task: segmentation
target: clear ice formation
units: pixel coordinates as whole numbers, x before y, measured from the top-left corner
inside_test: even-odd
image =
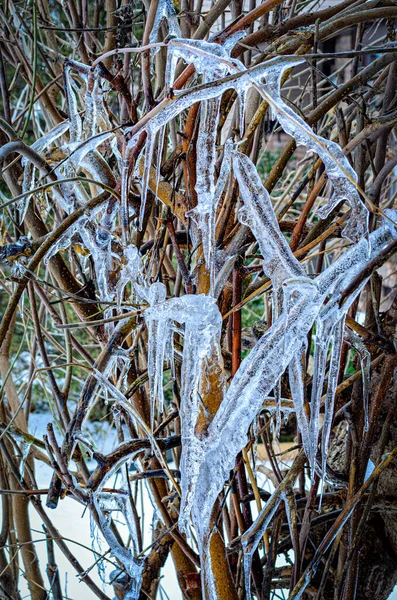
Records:
[[[370,374],[371,356],[369,351],[366,347],[362,338],[354,331],[346,326],[345,331],[344,339],[357,353],[359,358],[362,375],[363,404],[364,414],[364,425],[365,431],[368,431],[369,424],[368,417],[369,398],[370,390]]]
[[[211,540],[210,519],[217,498],[234,465],[235,457],[246,444],[247,432],[267,397],[275,393],[279,413],[282,406],[277,383],[287,370],[297,422],[311,470],[325,477],[327,456],[346,313],[366,282],[344,299],[344,292],[364,266],[381,252],[397,233],[389,221],[368,235],[368,212],[357,193],[357,177],[339,146],[319,136],[285,103],[280,94],[281,79],[287,70],[303,62],[295,56],[275,58],[248,69],[239,61],[230,58],[230,52],[241,33],[221,45],[205,41],[179,39],[180,32],[172,0],[160,0],[150,40],[156,42],[162,20],[167,19],[170,36],[166,76],[171,89],[178,59],[193,64],[204,83],[175,93],[155,108],[143,128],[130,137],[122,156],[105,109],[100,71],[70,60],[65,63],[64,74],[69,120],[55,128],[33,146],[40,155],[61,138],[67,156],[54,171],[60,180],[86,174],[99,183],[95,188],[101,194],[101,184],[114,185],[115,177],[100,148],[106,143],[106,156],[112,156],[121,174],[121,198],[119,213],[124,248],[118,253],[112,250],[119,203],[112,197],[89,215],[85,215],[59,240],[52,253],[67,248],[78,233],[93,258],[101,300],[116,301],[120,310],[127,284],[132,283],[132,293],[148,302],[143,316],[149,333],[148,366],[152,425],[156,409],[161,413],[164,404],[163,373],[165,360],[173,361],[174,332],[178,326],[183,326],[183,343],[180,416],[182,433],[180,529],[188,534],[191,517],[198,537],[203,581],[209,600],[218,599],[208,548]],[[311,280],[293,254],[279,227],[269,196],[249,158],[235,150],[232,140],[226,141],[220,172],[216,177],[220,98],[225,91],[235,89],[240,101],[240,134],[244,131],[245,96],[255,86],[268,102],[286,133],[321,157],[334,192],[330,201],[317,214],[323,219],[344,199],[352,209],[343,234],[356,243],[319,275]],[[128,241],[129,216],[128,197],[132,154],[143,130],[146,134],[143,175],[139,174],[142,189],[139,223],[142,227],[148,187],[157,195],[159,168],[154,186],[149,177],[158,134],[160,138],[157,155],[161,157],[165,126],[198,101],[201,105],[197,150],[197,205],[191,214],[202,237],[204,255],[211,278],[210,295],[188,295],[166,299],[166,287],[159,282],[148,286],[143,279],[141,258],[136,247]],[[222,320],[215,299],[233,267],[235,257],[215,248],[216,211],[230,174],[236,178],[243,204],[237,218],[251,229],[263,255],[263,271],[272,280],[274,322],[242,362],[227,391],[224,378],[220,374],[221,403],[205,434],[198,437],[196,429],[203,406],[204,382],[214,365],[223,365],[220,343]],[[112,499],[101,490],[114,471],[110,472],[93,498],[101,529],[115,556],[122,562],[131,578],[130,600],[138,598],[144,562],[118,543],[109,524],[112,511],[122,512],[134,541],[134,523],[123,495]],[[89,197],[83,186],[75,182],[62,182],[53,188],[55,199],[67,214],[84,205]],[[302,359],[306,351],[307,334],[315,324],[314,349],[315,366],[309,415],[305,410]],[[146,432],[157,452],[154,438],[126,398],[107,378],[115,362],[111,361],[106,373],[96,373],[97,381],[118,404],[124,407]],[[362,340],[349,330],[344,339],[358,351],[363,374],[365,423],[368,427],[369,355]],[[243,537],[246,586],[249,590],[251,557],[267,525],[279,506],[277,502],[259,533],[252,540],[248,531]],[[23,192],[35,189],[36,169],[24,158]],[[325,407],[320,454],[319,450],[319,414]],[[29,201],[25,199],[18,207],[22,219]],[[117,282],[110,275],[112,270],[120,272]],[[80,97],[84,98],[85,111],[81,116]],[[390,218],[396,222],[396,213],[389,212]],[[325,398],[322,389],[327,378]],[[165,460],[158,450],[159,460]]]
[[[69,122],[66,121],[57,126],[33,143],[31,147],[39,154],[41,154],[51,146],[51,144],[69,130]],[[29,160],[24,157],[22,159],[23,174],[22,191],[24,194],[35,188],[36,174],[37,170]],[[23,222],[29,202],[30,197],[27,196],[18,202],[17,206],[19,213],[21,223]]]
[[[157,133],[168,123],[196,102],[201,102],[201,109],[197,150],[198,161],[196,189],[199,203],[190,213],[196,222],[202,237],[205,260],[211,276],[211,294],[214,290],[216,273],[215,246],[215,222],[217,206],[221,195],[215,181],[215,164],[217,153],[216,143],[218,131],[220,98],[227,89],[235,89],[240,99],[240,130],[244,129],[243,117],[246,95],[251,87],[256,87],[269,104],[284,130],[300,144],[321,157],[333,189],[332,199],[317,214],[323,219],[341,202],[345,200],[351,205],[351,213],[343,232],[344,236],[355,242],[368,233],[368,212],[357,192],[357,176],[338,145],[315,134],[307,123],[284,102],[280,93],[282,77],[287,70],[303,62],[295,56],[278,57],[247,69],[239,60],[230,58],[230,51],[241,36],[240,31],[223,45],[201,40],[171,39],[168,45],[166,84],[171,87],[174,79],[177,62],[181,59],[194,65],[197,72],[202,75],[203,84],[180,92],[174,92],[174,98],[164,103],[161,109],[155,110],[145,125],[130,138],[125,150],[122,169],[121,218],[123,233],[123,242],[127,243],[128,217],[128,194],[130,182],[130,166],[132,154],[143,131],[147,132],[146,145],[144,152],[144,169],[141,178],[142,188],[139,227],[142,228],[149,178]]]
[[[180,409],[182,445],[181,468],[181,482],[182,496],[179,523],[182,530],[188,532],[193,490],[198,476],[198,468],[202,451],[202,444],[195,434],[195,428],[200,410],[203,379],[211,373],[204,373],[204,367],[210,365],[212,360],[217,359],[218,365],[223,363],[220,346],[222,319],[214,299],[205,295],[186,295],[179,298],[166,299],[166,289],[163,283],[154,283],[146,294],[146,298],[151,307],[144,312],[149,335],[148,371],[150,386],[151,408],[151,418],[153,422],[156,399],[162,412],[164,400],[162,387],[163,381],[163,369],[167,348],[172,348],[175,323],[184,324],[184,338],[181,380],[181,405]]]
[[[297,410],[302,412],[302,389],[299,362],[304,342],[315,321],[317,326],[316,357],[319,372],[317,386],[313,386],[309,427],[309,439],[305,439],[305,449],[312,466],[316,468],[316,457],[318,444],[320,399],[322,391],[320,384],[324,377],[326,360],[324,349],[332,341],[334,357],[340,352],[341,335],[346,312],[360,290],[355,292],[339,307],[343,292],[368,261],[376,257],[396,234],[386,221],[383,226],[349,249],[329,267],[313,280],[304,281],[300,278],[286,279],[283,283],[284,307],[280,315],[244,360],[232,381],[215,416],[209,426],[206,437],[200,440],[195,439],[194,463],[190,463],[190,471],[184,475],[191,480],[186,486],[190,491],[189,496],[182,499],[185,515],[191,510],[201,549],[207,548],[210,526],[210,520],[215,501],[234,465],[235,457],[245,444],[248,429],[263,404],[263,400],[270,392],[288,366],[294,374],[292,383],[297,389],[293,393],[294,402],[298,400]],[[332,419],[331,413],[337,380],[335,358],[328,383],[326,407],[326,422]],[[203,576],[210,590],[212,573],[203,569]],[[301,430],[303,435],[307,435],[307,424],[302,417]],[[211,600],[217,597],[212,595]]]
[[[359,196],[357,189],[357,175],[338,144],[315,134],[308,124],[284,102],[281,96],[281,82],[285,71],[304,62],[295,57],[287,56],[280,61],[273,59],[264,64],[263,75],[266,83],[261,88],[279,122],[285,131],[293,137],[298,145],[304,145],[307,149],[317,153],[323,162],[329,179],[333,187],[333,194],[329,202],[316,213],[324,220],[341,201],[345,200],[351,205],[351,214],[343,231],[343,235],[355,243],[363,236],[368,234],[368,211]]]
[[[125,569],[131,579],[127,597],[130,600],[139,600],[145,561],[145,557],[136,557],[135,555],[138,551],[137,535],[135,521],[132,511],[128,490],[128,486],[125,481],[125,486],[126,494],[117,494],[104,492],[103,489],[108,481],[112,478],[122,465],[131,460],[131,456],[127,456],[116,463],[103,479],[99,487],[92,496],[94,506],[96,510],[101,531],[105,539],[111,550],[111,555],[118,559]],[[129,533],[132,544],[132,549],[126,547],[120,543],[113,531],[111,525],[114,511],[122,514]],[[95,538],[95,527],[92,532]]]
[[[120,156],[115,135],[111,128],[103,100],[103,89],[99,66],[92,70],[86,65],[68,59],[64,67],[65,91],[69,116],[69,120],[59,125],[31,146],[37,153],[42,154],[55,142],[61,139],[68,133],[69,139],[68,143],[62,142],[60,148],[67,155],[54,170],[59,180],[85,175],[110,187],[115,187],[115,178],[109,165],[98,149],[103,143],[108,143],[108,151],[116,157],[116,163],[120,165]],[[108,302],[116,299],[120,308],[125,287],[128,282],[138,281],[141,265],[138,251],[134,245],[130,244],[125,247],[121,257],[112,251],[111,244],[117,216],[117,202],[111,197],[100,208],[83,217],[65,232],[46,257],[46,263],[56,253],[69,247],[77,234],[90,253],[95,266],[99,291],[101,299]],[[58,186],[53,188],[54,197],[65,212],[69,214],[86,203],[89,198],[83,187],[77,182],[61,182]],[[35,168],[27,159],[23,159],[24,169],[24,177],[22,187],[24,193],[34,189],[37,177]],[[18,205],[20,216],[23,221],[28,205],[29,197],[25,197]],[[78,98],[83,93],[85,108],[84,117],[81,117]],[[116,283],[109,275],[114,270],[119,262],[119,279]],[[100,193],[104,190],[99,184],[95,189]],[[113,326],[108,325],[106,330],[110,333]]]
[[[253,555],[259,543],[277,511],[282,500],[281,493],[261,525],[261,527],[252,538],[249,537],[250,529],[248,529],[246,533],[242,535],[242,545],[244,556],[244,578],[246,598],[251,598],[251,570]]]
[[[171,37],[180,37],[181,32],[174,5],[172,0],[159,0],[155,18],[149,39],[151,44],[158,42],[160,27],[163,21],[166,20],[168,25],[168,35]]]

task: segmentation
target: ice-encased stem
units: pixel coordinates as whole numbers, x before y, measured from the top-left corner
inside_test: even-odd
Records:
[[[258,530],[255,530],[255,534],[253,535],[253,529],[255,524],[250,527],[241,537],[241,543],[243,551],[244,561],[244,571],[245,591],[247,600],[251,598],[251,571],[253,555],[257,548],[269,524],[276,513],[283,498],[281,494],[279,494],[274,504]],[[263,508],[259,516],[263,515],[268,509],[268,504],[273,501],[271,497]]]
[[[305,271],[292,253],[287,241],[280,230],[269,195],[261,180],[254,164],[247,156],[235,150],[232,155],[234,174],[238,182],[244,205],[239,211],[239,220],[250,227],[259,245],[263,259],[264,272],[271,280],[276,289],[280,287],[284,280],[296,277],[305,277]]]
[[[150,44],[158,42],[160,29],[163,20],[166,20],[168,24],[169,36],[174,37],[179,37],[181,32],[176,13],[172,0],[159,0],[155,18],[149,38]]]
[[[304,392],[304,380],[302,360],[304,358],[306,347],[306,343],[303,346],[292,359],[289,365],[289,380],[292,397],[296,414],[298,429],[301,435],[303,445],[307,458],[310,459],[309,430],[309,425],[304,406],[305,395]]]
[[[317,317],[326,298],[328,297],[327,307],[338,306],[341,293],[350,283],[367,262],[378,255],[395,233],[387,224],[370,234],[369,239],[370,252],[368,257],[366,239],[354,245],[309,284],[305,285],[289,308],[285,308],[279,318],[264,335],[241,364],[214,418],[209,426],[200,462],[196,467],[198,474],[190,490],[194,500],[193,505],[195,513],[200,516],[197,533],[202,540],[208,528],[213,505],[233,466],[235,456],[244,447],[248,428],[262,406],[263,398],[267,396],[293,358],[302,349],[302,344]],[[344,314],[338,314],[339,319]],[[351,297],[355,297],[356,291]]]
[[[313,377],[310,410],[309,437],[309,461],[312,471],[311,475],[313,480],[315,472],[315,464],[318,446],[320,404],[326,372],[326,368],[327,356],[331,335],[328,329],[320,319],[316,323],[316,328],[314,348],[314,356]]]
[[[142,179],[141,194],[141,198],[139,218],[139,230],[142,230],[146,204],[148,185],[154,150],[154,147],[157,133],[157,129],[154,130],[149,126],[146,131],[147,135],[146,139],[145,152],[145,166],[143,175]]]
[[[334,325],[331,338],[332,348],[329,367],[327,388],[324,411],[324,419],[322,431],[322,470],[323,480],[325,480],[326,472],[326,463],[330,436],[332,424],[334,403],[336,388],[338,384],[338,380],[340,368],[340,362],[343,338],[345,315]]]
[[[357,175],[338,144],[315,134],[308,124],[284,102],[281,96],[281,83],[284,72],[302,62],[299,58],[288,57],[282,58],[281,62],[265,63],[264,75],[266,83],[262,86],[259,79],[259,87],[261,92],[270,103],[272,108],[284,130],[293,137],[298,145],[303,145],[319,155],[323,162],[329,179],[333,186],[333,195],[330,201],[318,213],[321,218],[325,218],[341,201],[346,200],[350,204],[352,211],[351,215],[342,233],[355,243],[363,236],[368,234],[368,222],[369,214],[357,191]]]
[[[222,320],[214,298],[203,295],[189,295],[165,300],[165,285],[158,283],[152,285],[146,297],[151,307],[144,313],[149,335],[149,376],[151,395],[151,408],[153,416],[157,395],[162,393],[163,364],[167,342],[172,343],[171,333],[175,322],[185,325],[181,379],[181,405],[180,410],[182,443],[181,470],[181,480],[182,498],[179,522],[182,531],[188,531],[189,518],[192,507],[194,486],[198,473],[198,466],[202,460],[203,442],[196,437],[194,432],[201,404],[200,397],[204,365],[210,363],[216,355],[218,364],[222,364],[222,357],[219,346]]]
[[[139,600],[142,583],[144,565],[146,561],[145,557],[136,558],[131,550],[122,545],[117,538],[111,526],[111,517],[108,509],[101,504],[101,493],[107,482],[119,468],[132,457],[128,456],[123,458],[114,465],[102,480],[100,485],[92,496],[94,505],[97,512],[100,528],[113,554],[120,562],[126,570],[131,579],[129,594],[130,600]],[[128,498],[121,497],[119,503],[112,493],[110,500],[112,503],[116,502],[116,506],[112,509],[120,511],[123,515],[132,538],[137,538],[134,533],[135,527],[135,522],[133,518],[131,523],[131,518],[130,509],[127,508],[128,502]],[[105,499],[110,495],[106,494]]]

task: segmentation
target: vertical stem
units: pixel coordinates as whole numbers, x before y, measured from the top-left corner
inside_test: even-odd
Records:
[[[23,139],[26,133],[29,123],[33,108],[34,103],[36,83],[37,73],[37,11],[36,0],[33,0],[33,70],[31,86],[31,94],[28,112],[27,114],[25,123],[20,137]]]

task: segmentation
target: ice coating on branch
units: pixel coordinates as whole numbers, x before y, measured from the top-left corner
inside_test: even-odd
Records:
[[[233,171],[239,185],[241,196],[245,205],[240,209],[238,215],[240,222],[250,227],[259,245],[263,259],[263,271],[271,280],[276,291],[280,290],[281,285],[287,280],[301,278],[301,283],[310,281],[305,275],[305,271],[292,253],[287,241],[281,232],[278,223],[269,195],[262,183],[255,166],[247,156],[235,150],[233,154]]]
[[[181,32],[173,2],[172,0],[159,0],[155,18],[149,39],[151,44],[158,42],[159,38],[160,27],[164,19],[167,21],[169,31],[168,35],[172,37],[180,37]]]
[[[213,504],[232,467],[232,453],[236,450],[234,456],[245,446],[247,432],[250,425],[262,406],[263,400],[270,392],[302,344],[302,339],[306,336],[321,305],[321,299],[314,286],[309,292],[305,291],[291,311],[291,340],[285,348],[287,316],[283,311],[279,318],[258,342],[247,358],[243,361],[232,382],[215,416],[208,429],[204,459],[200,467],[200,474],[196,485],[194,503],[194,512],[200,516],[200,534],[204,535],[208,527]],[[222,450],[222,442],[225,446]]]
[[[155,402],[159,396],[161,408],[163,400],[162,391],[163,368],[166,347],[172,340],[174,322],[184,324],[182,373],[181,371],[181,406],[180,410],[182,439],[181,476],[182,499],[179,522],[181,529],[187,532],[192,502],[192,492],[198,472],[197,468],[200,461],[203,445],[194,432],[200,409],[204,367],[207,361],[211,364],[210,358],[216,357],[219,364],[223,364],[219,346],[222,320],[214,298],[203,295],[189,295],[165,300],[166,294],[165,286],[160,283],[152,284],[147,298],[151,307],[144,312],[149,335],[149,348],[148,367],[151,395],[151,417],[153,422]]]
[[[130,585],[128,591],[130,600],[139,600],[145,561],[144,557],[137,558],[134,554],[137,550],[137,537],[135,523],[131,508],[129,495],[108,493],[102,491],[108,481],[123,464],[132,457],[128,456],[117,462],[102,480],[100,486],[92,496],[93,502],[97,512],[101,531],[111,550],[111,554],[117,558],[123,566],[131,579]],[[111,526],[112,520],[112,514],[115,510],[123,515],[134,547],[130,549],[121,544],[114,533]]]
[[[61,123],[55,127],[45,135],[41,137],[33,143],[31,147],[38,153],[41,154],[45,149],[49,148],[52,143],[69,130],[70,123],[66,121]],[[27,159],[22,158],[22,163],[24,166],[24,161]]]
[[[285,71],[303,62],[293,57],[284,57],[281,61],[277,59],[266,62],[263,66],[263,73],[266,82],[263,89],[265,93],[271,100],[272,108],[284,130],[293,137],[298,145],[304,145],[307,149],[317,153],[323,162],[329,179],[333,186],[333,196],[325,206],[317,214],[324,219],[340,202],[345,200],[351,205],[351,214],[343,232],[344,236],[355,242],[368,233],[368,211],[359,196],[357,189],[357,175],[338,144],[315,134],[308,124],[284,102],[281,96],[281,81]]]
[[[169,84],[173,80],[177,59],[182,57],[188,62],[192,62],[198,72],[204,72],[207,79],[229,73],[237,72],[239,76],[226,82],[218,83],[212,89],[209,85],[202,89],[201,101],[220,96],[224,89],[232,87],[240,94],[246,93],[250,86],[255,85],[266,98],[285,131],[294,137],[297,143],[305,145],[307,149],[316,152],[322,159],[333,188],[332,200],[318,214],[324,219],[329,212],[343,200],[348,200],[352,210],[351,215],[344,230],[344,235],[355,242],[368,232],[368,212],[358,194],[356,184],[357,176],[338,145],[315,134],[307,123],[284,102],[280,92],[281,80],[285,71],[303,62],[294,56],[271,59],[247,71],[241,62],[230,58],[226,48],[209,42],[186,40],[174,40],[169,45],[167,68],[167,80]],[[167,106],[163,111],[163,117],[167,110]],[[191,98],[193,102],[194,88]],[[265,77],[266,83],[262,83]]]
[[[102,132],[92,136],[86,140],[79,143],[71,147],[71,151],[70,162],[75,166],[76,170],[82,163],[87,154],[89,154],[96,150],[98,146],[108,139],[115,135],[111,132]],[[99,170],[99,164],[93,174],[102,172]],[[110,170],[106,162],[102,157],[100,159],[107,167]],[[100,180],[102,180],[101,174],[96,177]]]
[[[77,234],[81,232],[84,228],[88,220],[86,217],[82,217],[75,222],[58,240],[51,248],[47,253],[44,260],[45,264],[48,264],[49,260],[60,251],[67,249],[71,245],[73,241],[73,237]]]
[[[220,63],[219,58],[226,60],[230,60],[228,53],[221,45],[199,40],[189,40],[182,38],[171,40],[168,46],[167,63],[166,68],[165,83],[167,87],[171,88],[175,77],[176,66],[179,59],[183,59],[187,64],[192,63],[198,73],[204,75],[204,80],[211,82],[222,76],[222,73],[226,73],[228,69],[227,65]]]
[[[69,130],[69,122],[66,121],[57,126],[33,143],[32,147],[38,154],[42,154],[46,150],[61,136]],[[23,169],[22,193],[26,193],[32,190],[35,186],[35,175],[37,170],[31,162],[27,158],[23,157],[21,161]],[[22,223],[26,214],[26,211],[28,207],[30,197],[28,196],[18,201],[17,206],[20,217],[20,222]]]
[[[248,429],[261,407],[264,399],[291,362],[302,350],[302,344],[316,319],[321,316],[324,339],[328,337],[328,316],[332,325],[338,323],[360,290],[354,292],[340,308],[339,304],[343,291],[362,268],[382,250],[392,237],[393,230],[386,224],[369,235],[369,257],[367,240],[363,239],[347,251],[311,282],[301,287],[299,280],[289,282],[290,290],[289,297],[279,317],[268,330],[241,364],[209,428],[201,450],[201,462],[198,466],[198,475],[191,490],[193,498],[193,512],[199,538],[204,539],[209,526],[211,513],[216,499],[233,467],[235,455],[245,446]],[[311,453],[317,451],[318,429],[317,424],[310,432]],[[319,416],[313,412],[311,417],[316,420]],[[297,291],[291,292],[295,285]]]
[[[255,166],[247,156],[235,150],[233,154],[233,170],[239,185],[241,196],[244,201],[244,205],[239,211],[238,215],[240,222],[250,227],[259,245],[263,258],[263,271],[271,279],[273,286],[273,320],[277,319],[282,308],[285,293],[290,303],[293,302],[293,294],[297,295],[304,286],[312,286],[311,282],[305,275],[303,268],[292,253],[288,244],[280,230],[269,195],[262,183]],[[281,397],[280,382],[276,382],[274,389],[277,409],[276,414],[276,426],[279,433],[281,422]],[[305,429],[302,410],[297,410],[298,427],[301,431]],[[299,392],[296,397],[299,406],[301,401]],[[298,392],[298,387],[294,386],[294,391]]]
[[[277,491],[273,493],[276,499],[273,503],[272,496],[268,501],[263,508],[259,516],[259,518],[267,513],[259,529],[252,535],[254,524],[241,536],[241,541],[244,557],[244,571],[245,591],[247,599],[251,598],[251,571],[253,555],[258,546],[260,541],[274,516],[277,511],[282,500],[282,496]],[[272,508],[269,510],[269,505]]]

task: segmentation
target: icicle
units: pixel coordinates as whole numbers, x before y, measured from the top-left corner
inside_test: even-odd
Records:
[[[80,74],[84,73],[86,78],[90,70],[88,66],[71,60],[67,60],[64,65],[64,69],[65,91],[68,108],[70,125],[70,140],[72,143],[82,139],[82,124],[78,109],[76,96],[73,90],[73,80],[70,73],[72,69],[77,67]]]
[[[370,387],[370,372],[371,356],[369,351],[366,347],[362,338],[354,331],[347,327],[346,332],[346,340],[348,344],[352,346],[357,353],[360,361],[360,366],[362,374],[363,400],[364,416],[364,427],[365,431],[368,431],[369,425],[368,414]]]
[[[162,412],[164,402],[163,387],[163,367],[165,359],[165,354],[168,329],[171,323],[170,319],[158,320],[152,319],[145,312],[145,319],[147,324],[149,337],[148,354],[148,371],[150,390],[151,424],[154,430],[154,419],[156,398],[158,399],[160,412]],[[155,310],[157,305],[165,301],[166,295],[166,289],[163,283],[154,283],[150,289],[150,300],[151,308]]]
[[[127,144],[126,156],[123,160],[122,164],[121,177],[121,190],[120,211],[120,215],[122,234],[122,239],[123,245],[127,245],[128,229],[129,222],[128,199],[130,181],[129,176],[128,148]]]
[[[87,77],[87,83],[85,99],[84,133],[87,140],[103,129],[110,129],[111,127],[107,112],[105,109],[103,102],[103,92],[100,75],[102,67],[98,66],[93,69],[95,70],[90,70]]]
[[[156,173],[156,188],[154,192],[155,196],[158,197],[158,190],[161,174],[160,169],[161,171],[161,163],[164,147],[167,151],[167,145],[166,124],[160,128],[158,138],[157,160]]]
[[[197,144],[197,180],[195,188],[198,199],[198,206],[187,214],[193,217],[201,232],[202,237],[205,261],[210,273],[212,294],[215,276],[215,265],[214,258],[216,203],[214,174],[215,176],[216,148],[216,141],[219,117],[220,99],[209,100],[202,106]]]
[[[119,311],[121,308],[121,304],[123,297],[125,287],[129,283],[133,284],[139,281],[142,273],[142,264],[140,255],[138,249],[132,243],[124,249],[121,272],[116,287],[117,306]]]
[[[305,395],[304,392],[304,381],[302,363],[302,356],[304,356],[306,352],[306,343],[304,343],[302,347],[293,358],[289,365],[289,380],[292,397],[296,414],[298,429],[301,435],[303,446],[307,457],[310,461],[311,452],[309,442],[309,426],[304,406]]]
[[[22,456],[20,466],[20,481],[22,481],[24,477],[25,464],[29,455],[30,449],[32,445],[32,442],[23,442],[22,447]]]
[[[343,334],[345,317],[335,324],[332,335],[332,349],[329,368],[327,389],[324,413],[324,420],[322,432],[322,475],[324,481],[326,474],[326,462],[333,417],[333,413],[335,393],[338,381],[340,366],[340,359],[343,341]]]
[[[246,98],[248,90],[249,89],[241,89],[243,90],[239,90],[238,96],[239,102],[239,123],[240,139],[243,139],[245,130],[245,118]]]
[[[142,179],[141,202],[140,206],[139,221],[139,230],[142,230],[145,211],[147,194],[150,171],[152,165],[152,161],[157,131],[156,129],[152,129],[149,125],[146,130],[147,135],[146,139],[145,152],[145,162],[144,171]]]
[[[309,461],[312,471],[312,482],[315,474],[315,464],[317,452],[319,431],[319,423],[320,405],[325,377],[326,369],[327,354],[330,341],[330,333],[328,329],[324,332],[322,320],[316,321],[316,329],[314,349],[314,358],[313,377],[310,410],[309,439],[310,454]]]

